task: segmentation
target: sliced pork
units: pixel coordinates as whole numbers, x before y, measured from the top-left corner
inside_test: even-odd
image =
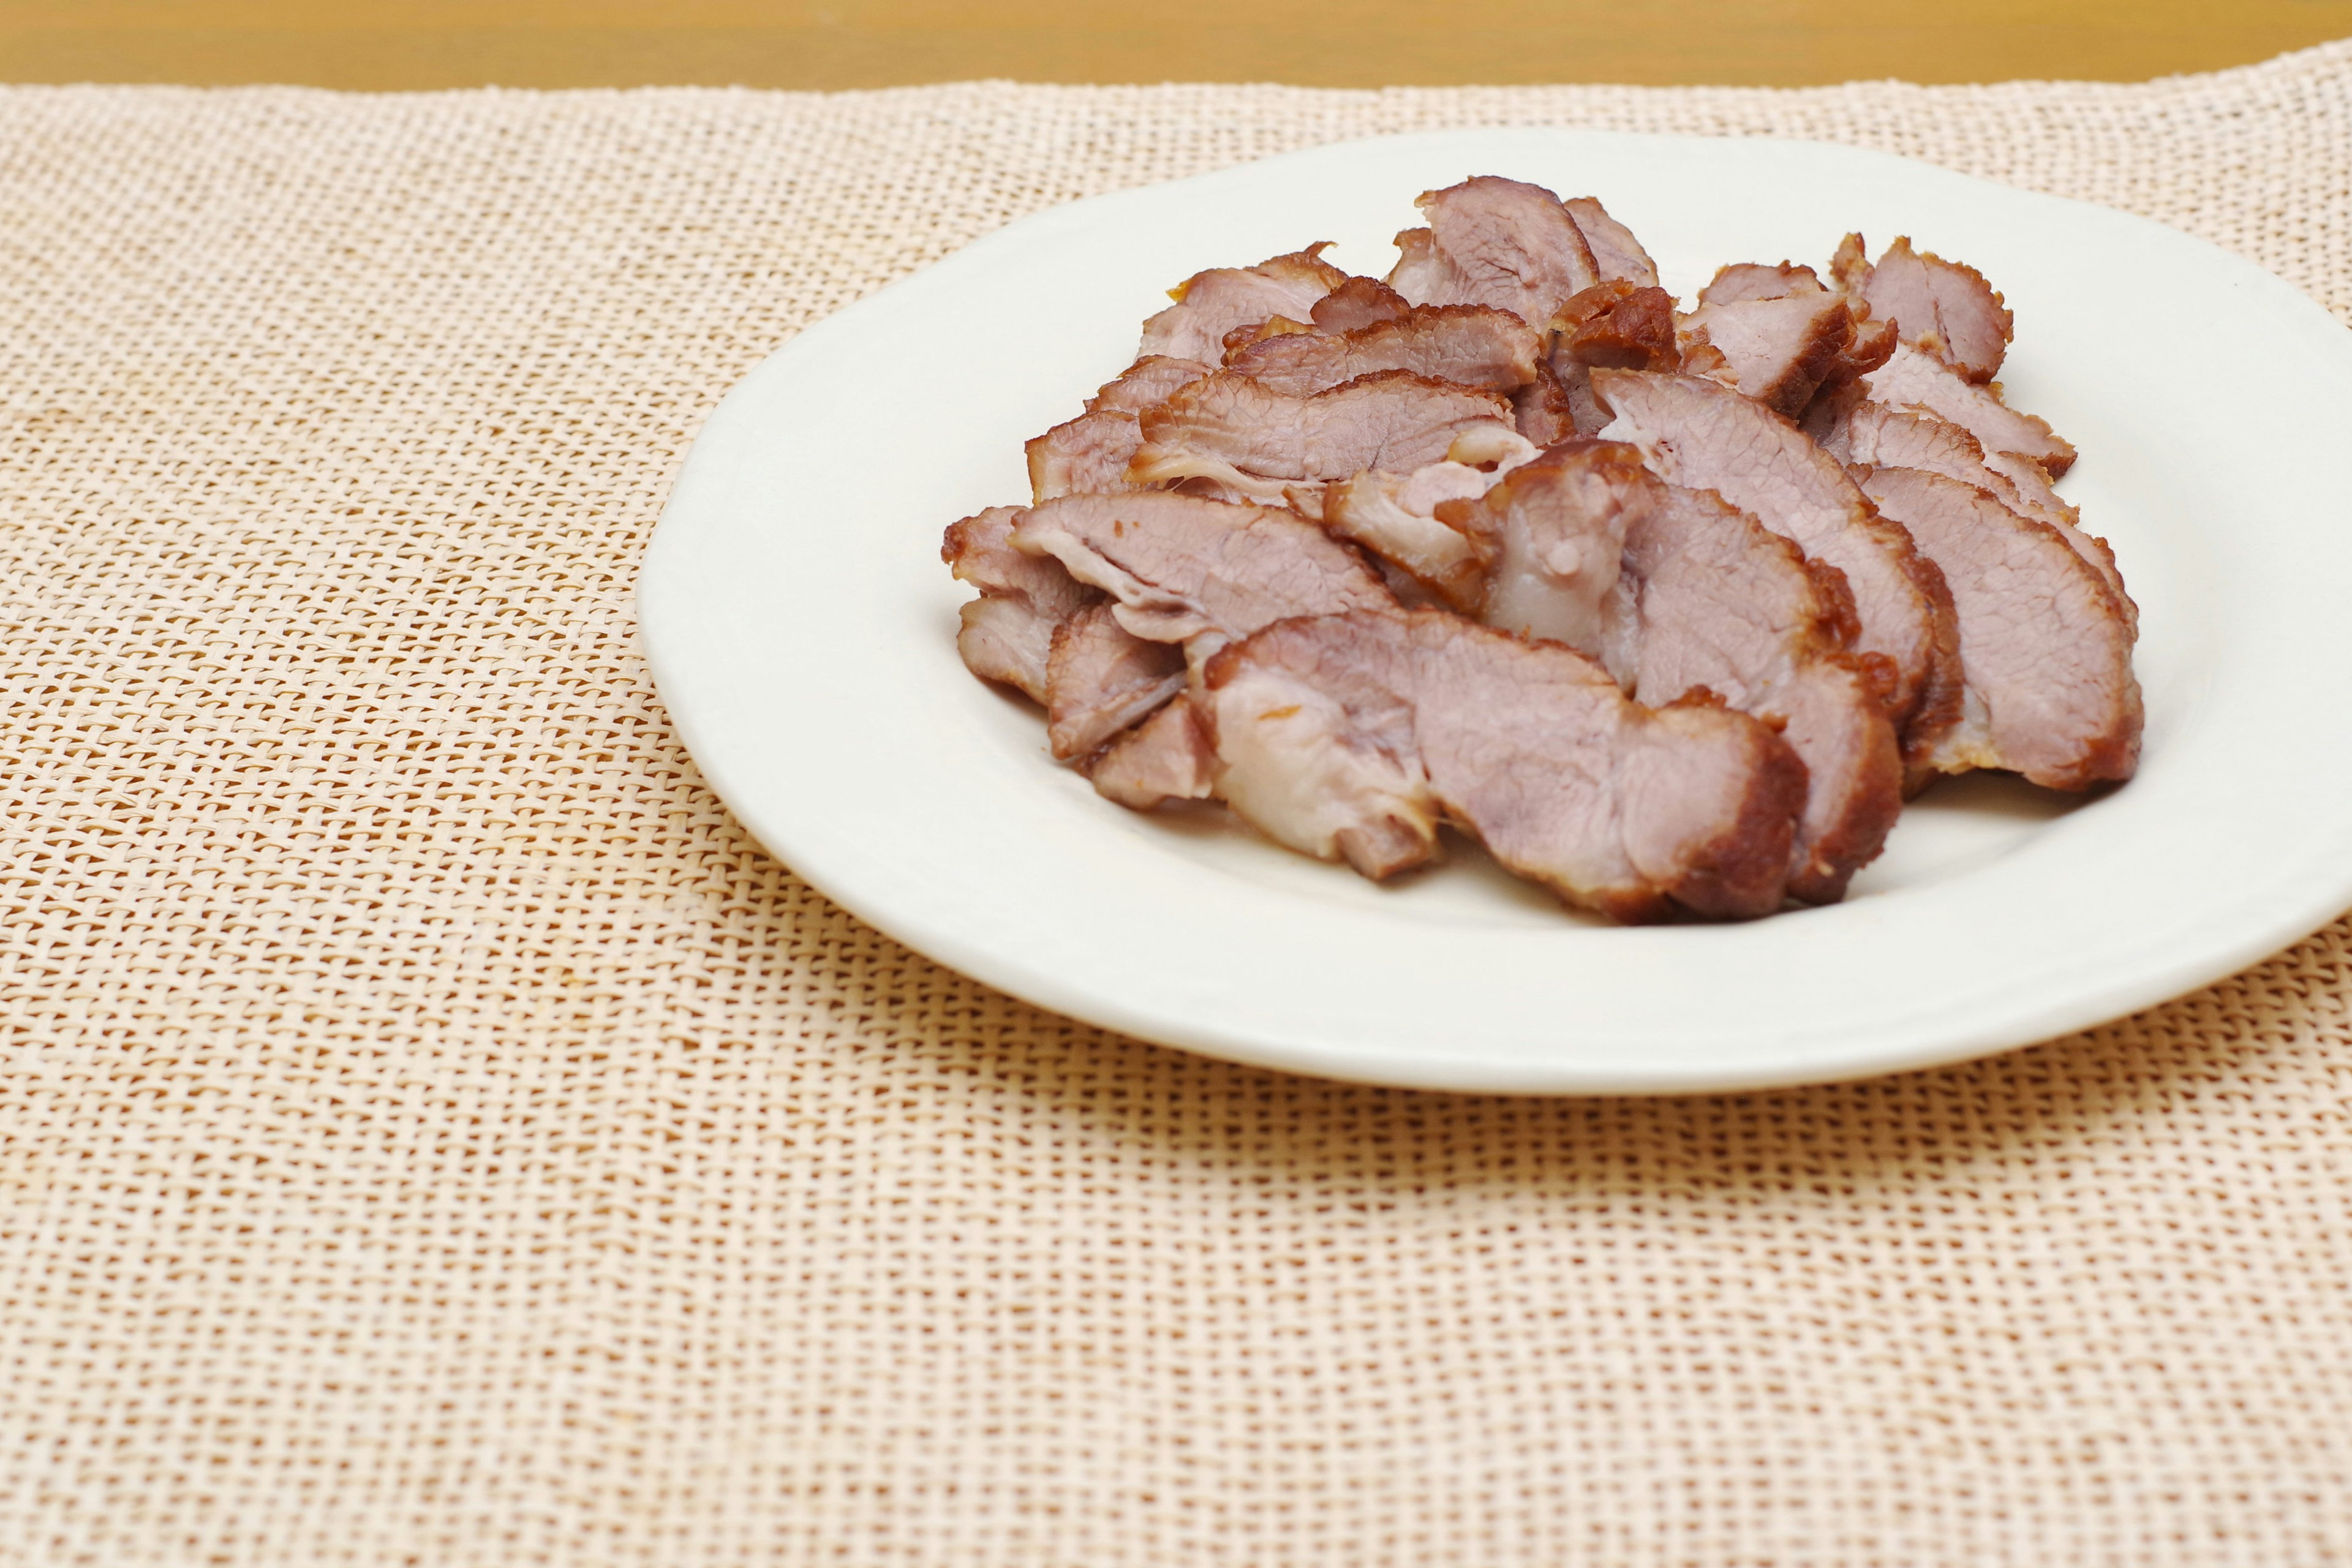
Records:
[[[1627,368],[1655,371],[1679,368],[1679,356],[1672,296],[1657,287],[1612,281],[1570,297],[1554,315],[1550,323],[1557,334],[1553,358],[1557,366],[1563,355],[1590,368]]]
[[[1109,743],[1088,763],[1090,781],[1099,795],[1131,808],[1149,811],[1171,800],[1207,800],[1213,795],[1217,764],[1213,743],[1199,708],[1188,694],[1180,694]]]
[[[1851,309],[1843,297],[1826,292],[1796,292],[1778,297],[1701,304],[1682,322],[1685,346],[1696,337],[1723,355],[1723,370],[1716,378],[1791,419],[1802,413],[1824,381],[1838,370],[1854,337],[1855,325]]]
[[[1815,570],[1795,545],[1710,493],[1667,486],[1664,504],[1641,514],[1629,530],[1622,571],[1632,585],[1639,678],[1633,695],[1651,706],[1671,700],[1696,687],[1717,692],[1733,707],[1775,723],[1808,770],[1808,790],[1792,855],[1789,896],[1816,905],[1841,900],[1854,872],[1878,857],[1900,811],[1905,776],[1896,733],[1868,673],[1850,653],[1852,603],[1836,574]]]
[[[1087,412],[1110,410],[1138,413],[1162,401],[1182,386],[1213,373],[1213,364],[1163,355],[1148,355],[1137,361],[1113,381],[1104,384],[1086,405]]]
[[[1494,426],[1458,437],[1444,461],[1404,473],[1372,469],[1327,486],[1319,512],[1328,531],[1361,545],[1410,581],[1415,597],[1472,611],[1484,600],[1492,553],[1484,539],[1438,519],[1446,503],[1479,498],[1502,476],[1538,455],[1532,443]]]
[[[955,522],[946,530],[941,553],[958,579],[980,588],[982,596],[961,606],[958,649],[968,668],[982,679],[1012,685],[1039,702],[1046,700],[1049,659],[1055,632],[1063,622],[1101,595],[1076,582],[1057,562],[1022,552],[1013,546],[1011,537],[1023,509],[993,508]]]
[[[1572,442],[1519,466],[1473,499],[1441,502],[1435,515],[1466,540],[1478,576],[1459,606],[1500,629],[1568,644],[1599,660],[1629,687],[1633,679],[1633,650],[1618,643],[1620,572],[1628,528],[1636,515],[1656,504],[1664,486],[1643,467],[1638,451],[1628,446]]]
[[[1989,453],[2012,453],[2038,463],[2053,479],[2063,476],[2075,458],[2075,449],[2040,418],[2010,408],[2000,398],[1998,384],[1980,385],[1969,381],[1942,361],[1906,343],[1897,345],[1884,366],[1862,377],[1859,384],[1870,399],[1895,407],[1918,406],[1967,429]]]
[[[941,554],[981,595],[962,607],[957,647],[969,668],[1045,705],[1049,749],[1110,800],[1139,810],[1221,799],[1276,841],[1382,878],[1434,858],[1444,824],[1475,834],[1507,868],[1615,919],[1744,918],[1840,898],[1885,840],[1905,793],[1944,773],[1997,767],[2069,790],[2131,775],[2143,719],[2131,659],[2137,615],[2111,552],[2054,488],[2075,453],[2042,421],[2007,406],[1997,381],[2014,323],[1982,276],[1897,240],[1874,264],[1851,235],[1824,274],[1790,262],[1725,266],[1682,315],[1642,243],[1597,200],[1482,176],[1424,195],[1388,279],[1347,276],[1309,249],[1192,277],[1146,325],[1137,360],[1027,448],[1034,505],[984,510],[949,528]]]
[[[1411,309],[1409,302],[1382,281],[1370,278],[1350,277],[1314,304],[1307,319],[1316,331],[1337,335],[1400,318]]]
[[[1404,315],[1342,333],[1298,332],[1268,337],[1227,356],[1226,368],[1283,393],[1304,397],[1374,373],[1399,370],[1458,385],[1507,392],[1534,381],[1541,350],[1536,333],[1513,314],[1484,306],[1415,307]]]
[[[1418,203],[1430,226],[1397,236],[1401,259],[1386,281],[1413,304],[1481,304],[1509,310],[1539,330],[1572,295],[1602,280],[1591,248],[1570,211],[1551,191],[1520,182],[1484,175],[1422,196]]]
[[[2060,499],[2039,466],[2012,454],[1987,454],[1969,432],[1923,410],[1896,410],[1865,400],[1824,434],[1822,447],[1849,465],[1907,468],[1936,473],[1985,489],[2010,510],[2053,527],[2105,579],[2120,601],[2127,618],[2136,628],[2138,610],[2126,591],[2114,553],[2105,540],[2082,531],[2078,511]]]
[[[1142,443],[1129,469],[1129,480],[1140,485],[1186,480],[1227,499],[1274,504],[1292,500],[1309,505],[1323,483],[1370,469],[1410,470],[1444,459],[1455,438],[1476,428],[1512,430],[1512,406],[1504,395],[1431,380],[1402,370],[1371,374],[1309,396],[1290,395],[1246,376],[1227,371],[1187,386],[1141,417]]]
[[[1097,602],[1078,610],[1055,629],[1050,646],[1045,689],[1049,748],[1057,760],[1067,761],[1088,754],[1173,697],[1186,683],[1186,663],[1181,648],[1135,637],[1118,622],[1112,604]]]
[[[1297,320],[1308,318],[1316,302],[1347,281],[1348,275],[1318,258],[1325,243],[1299,252],[1278,256],[1248,268],[1217,268],[1202,271],[1170,292],[1176,303],[1146,321],[1138,353],[1139,358],[1158,355],[1214,363],[1221,359],[1226,333],[1278,315]]]
[[[1550,888],[1566,901],[1631,921],[1668,918],[1677,908],[1709,917],[1755,917],[1780,904],[1804,768],[1766,725],[1700,700],[1652,710],[1628,700],[1599,664],[1559,645],[1525,642],[1436,610],[1285,620],[1223,651],[1208,666],[1205,683],[1220,767],[1218,792],[1246,820],[1282,844],[1382,878],[1433,858],[1439,820],[1450,819],[1475,834],[1506,868]]]
[[[1554,314],[1550,366],[1560,384],[1575,434],[1595,435],[1610,417],[1592,396],[1589,373],[1598,367],[1673,372],[1683,367],[1673,299],[1662,289],[1611,280],[1573,296]]]
[[[1127,472],[1144,438],[1137,415],[1117,408],[1099,408],[1064,423],[1030,440],[1024,448],[1034,500],[1041,501],[1069,494],[1108,492],[1140,488],[1128,480]]]
[[[1853,607],[1838,574],[1815,569],[1801,550],[1711,493],[1668,486],[1646,469],[1636,448],[1617,443],[1577,442],[1516,469],[1480,500],[1440,509],[1443,514],[1482,542],[1493,565],[1482,618],[1498,628],[1564,641],[1600,659],[1638,701],[1657,707],[1703,686],[1738,710],[1776,723],[1807,767],[1810,784],[1792,858],[1789,893],[1805,902],[1841,899],[1853,872],[1876,857],[1900,809],[1903,773],[1895,731],[1875,687],[1850,652]]]
[[[1640,287],[1655,287],[1660,283],[1654,262],[1630,230],[1609,214],[1599,200],[1590,196],[1570,198],[1562,204],[1583,236],[1592,254],[1601,280],[1627,282]]]
[[[1699,292],[1699,304],[1728,305],[1744,301],[1778,299],[1798,294],[1829,292],[1812,268],[1785,261],[1775,266],[1748,263],[1731,264],[1719,268],[1714,279]]]
[[[1634,444],[1655,472],[1675,484],[1716,492],[1844,577],[1856,607],[1856,648],[1884,683],[1889,711],[1908,752],[1924,751],[1957,719],[1959,690],[1956,626],[1950,595],[1933,563],[1918,553],[1904,529],[1880,516],[1835,459],[1782,417],[1742,395],[1699,377],[1606,370],[1594,372],[1595,395],[1616,416],[1602,436]]]
[[[1540,448],[1572,437],[1578,431],[1577,405],[1566,384],[1547,359],[1538,362],[1535,380],[1511,393],[1514,423],[1520,436]],[[1591,402],[1587,384],[1586,402]]]
[[[2011,490],[2004,494],[2004,502],[2029,515],[2049,521],[2079,522],[2080,511],[2056,492],[2048,470],[2031,458],[2012,452],[1983,452],[1982,460],[1989,469],[2009,482]],[[1923,413],[1921,417],[1936,417]],[[2007,499],[2013,494],[2014,503]]]
[[[1034,500],[1043,500],[1067,494],[1118,491],[1137,488],[1127,480],[1126,471],[1142,440],[1138,411],[1157,405],[1182,386],[1213,374],[1213,366],[1156,354],[1139,360],[1087,400],[1085,413],[1030,440],[1025,448]]]
[[[2055,528],[2012,513],[1981,489],[1924,470],[1880,467],[1857,470],[1862,487],[1886,515],[1903,522],[1944,572],[1958,607],[1965,690],[1960,719],[1914,766],[1945,773],[1979,767],[2011,770],[2038,784],[2068,790],[2129,777],[2137,767],[2143,718],[2141,691],[2131,667],[2131,620],[2108,583]]]
[[[1355,609],[1393,610],[1395,598],[1360,555],[1297,514],[1283,509],[1234,504],[1176,493],[1143,491],[1122,495],[1072,495],[1022,512],[1011,535],[1015,549],[1054,557],[1072,577],[1112,596],[1117,623],[1137,637],[1167,644],[1200,641],[1190,650],[1198,661],[1214,647],[1285,616],[1338,614]]]
[[[1865,301],[1871,317],[1894,322],[1901,342],[1946,363],[1970,383],[1986,383],[1998,374],[2013,334],[2014,320],[2000,296],[1975,268],[1913,250],[1908,237],[1898,237],[1874,265],[1866,262],[1860,235],[1848,235],[1832,263],[1832,272],[1842,289]]]

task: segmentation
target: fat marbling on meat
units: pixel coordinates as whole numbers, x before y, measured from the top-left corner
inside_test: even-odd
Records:
[[[1283,617],[1397,608],[1395,598],[1359,555],[1292,511],[1155,491],[1066,497],[1030,509],[1014,518],[1011,543],[1109,598],[1075,613],[1053,637],[1042,698],[1048,704],[1054,754],[1085,768],[1099,794],[1141,810],[1170,798],[1203,799],[1213,784],[1192,715],[1170,711],[1189,705],[1185,674],[1231,641]]]
[[[1488,565],[1485,542],[1443,521],[1438,516],[1445,503],[1481,496],[1505,473],[1537,456],[1537,448],[1524,437],[1497,426],[1481,426],[1455,438],[1444,461],[1406,471],[1371,469],[1326,486],[1320,500],[1319,516],[1328,531],[1362,546],[1409,580],[1417,596],[1467,610],[1483,599]]]

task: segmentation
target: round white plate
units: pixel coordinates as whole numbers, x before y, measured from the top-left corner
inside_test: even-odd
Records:
[[[2352,336],[2284,281],[2198,240],[2125,214],[1994,185],[1890,156],[1818,144],[1527,130],[1434,133],[1337,145],[1061,207],[1018,222],[805,331],[751,374],[711,416],[677,482],[644,566],[638,608],[656,684],[706,776],[764,846],[846,909],[923,953],[1043,1006],[1171,1046],[1330,1077],[1465,1090],[1639,1092],[1721,1089],[1831,1079],[1968,1058],[2110,1019],[2219,978],[2318,928],[2352,900]],[[962,588],[937,557],[943,526],[984,506],[1026,500],[1022,447],[1129,361],[1140,321],[1182,278],[1329,239],[1340,266],[1380,274],[1420,192],[1476,174],[1500,174],[1601,199],[1647,243],[1685,298],[1725,261],[1822,260],[1850,227],[1969,260],[2005,289],[2019,331],[2004,378],[2012,403],[2045,416],[2084,453],[2063,488],[2113,544],[2143,613],[2144,764],[2128,786],[2079,804],[1993,777],[1953,780],[1915,805],[1845,903],[1735,926],[1619,929],[1570,914],[1459,845],[1449,864],[1387,888],[1270,847],[1209,808],[1139,816],[1047,759],[1041,714],[969,676],[952,647]]]

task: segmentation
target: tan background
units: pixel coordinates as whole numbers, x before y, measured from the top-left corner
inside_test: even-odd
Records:
[[[1467,125],[1549,125],[1837,141],[2142,214],[2252,258],[2352,325],[2352,41],[2240,71],[2140,86],[1674,88],[913,87],[888,93],[339,93],[0,87],[0,1568],[2346,1568],[2352,1522],[2352,921],[2199,994],[2072,1038],[1951,1069],[1795,1091],[1670,1100],[1517,1100],[1384,1092],[1223,1066],[1044,1016],[919,958],[827,903],[736,826],[681,748],[636,651],[630,590],[672,475],[716,399],[793,332],[1011,220],[1074,199],[1350,137]]]
[[[0,0],[0,79],[19,81],[285,82],[360,89],[700,84],[824,89],[992,78],[1041,81],[1279,80],[1325,86],[1578,81],[1788,85],[1893,77],[1934,83],[2060,77],[2124,80],[2238,65],[2352,33],[2352,0],[1622,0],[1605,5],[1548,0],[1198,0],[1150,6],[1084,0]]]

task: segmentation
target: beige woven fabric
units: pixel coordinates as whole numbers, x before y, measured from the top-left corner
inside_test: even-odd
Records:
[[[0,98],[0,584],[8,632],[0,756],[0,1564],[1652,1564],[2312,1563],[2352,1562],[2352,939],[2343,924],[2229,984],[2128,1023],[1967,1068],[1802,1092],[1670,1101],[1486,1100],[1339,1087],[1200,1061],[1040,1015],[912,956],[814,897],[730,823],[670,733],[632,643],[633,569],[696,424],[735,378],[800,326],[1015,216],[1074,197],[1342,136],[1445,124],[1557,122],[1846,140],[2150,214],[2258,258],[2352,321],[2352,45],[2221,76],[2147,85],[1761,90],[943,88],[829,98],[715,91],[346,97],[297,90],[8,89]]]

